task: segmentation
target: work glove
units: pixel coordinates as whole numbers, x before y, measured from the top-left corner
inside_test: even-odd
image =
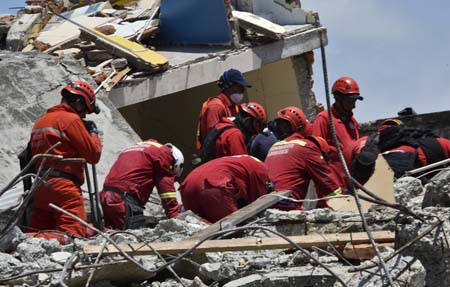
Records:
[[[93,121],[83,120],[83,124],[84,124],[89,133],[93,133],[98,134],[98,130],[96,125]]]

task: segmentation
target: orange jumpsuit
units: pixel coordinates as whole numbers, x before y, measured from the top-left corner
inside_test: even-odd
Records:
[[[86,228],[80,223],[70,217],[59,212],[47,206],[52,203],[74,214],[82,219],[86,220],[83,198],[80,187],[84,181],[84,163],[75,162],[55,164],[55,170],[46,181],[36,192],[34,196],[34,203],[30,227],[39,230],[57,230],[81,237],[86,237]],[[95,164],[99,161],[102,147],[98,134],[88,132],[79,115],[68,104],[60,104],[49,109],[46,114],[34,124],[31,134],[31,154],[35,155],[44,152],[58,141],[62,144],[50,151],[50,154],[61,155],[65,158],[84,158],[88,163]],[[65,242],[59,234],[44,234],[39,235],[45,238],[56,238],[63,244]],[[43,165],[44,169],[50,168],[56,161],[47,159]],[[36,168],[40,166],[41,161],[36,161]]]

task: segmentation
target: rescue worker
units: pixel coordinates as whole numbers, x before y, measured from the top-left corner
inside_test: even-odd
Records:
[[[340,194],[342,191],[342,183],[332,168],[328,163],[326,158],[329,151],[328,145],[323,138],[316,136],[310,136],[310,131],[309,124],[303,112],[297,107],[290,106],[282,109],[277,112],[278,119],[277,124],[281,137],[285,139],[276,143],[271,147],[265,161],[269,172],[269,178],[273,182],[275,191],[288,190],[292,190],[293,199],[301,200],[305,198],[310,180],[315,181],[317,192],[319,198]],[[302,204],[283,201],[275,207],[286,210],[295,209],[302,209]],[[327,207],[326,202],[320,201],[318,205],[321,207]]]
[[[265,110],[260,104],[253,102],[241,104],[239,112],[234,119],[232,118],[222,118],[220,122],[212,129],[208,133],[203,143],[202,162],[206,162],[212,159],[226,156],[248,154],[247,146],[254,135],[257,134],[265,128],[266,122],[266,114]]]
[[[192,211],[204,219],[213,223],[254,201],[261,196],[267,193],[268,181],[268,176],[266,167],[264,163],[253,157],[245,155],[223,157],[212,160],[194,169],[186,178],[181,185],[180,191],[184,208]]]
[[[355,80],[349,77],[341,77],[335,81],[332,87],[332,91],[335,101],[331,108],[337,138],[342,150],[346,145],[350,145],[360,137],[359,132],[359,124],[352,114],[357,100],[363,100],[363,98],[360,94],[359,86]],[[312,129],[312,134],[324,138],[329,145],[331,151],[329,156],[331,163],[338,172],[340,177],[345,178],[346,176],[336,150],[330,129],[329,119],[327,110],[324,110],[317,115],[313,122]],[[345,158],[347,162],[351,159]]]
[[[379,151],[378,144],[380,132],[392,126],[401,125],[401,121],[397,119],[387,119],[382,121],[378,128],[377,132],[370,135],[361,137],[357,140],[345,146],[343,150],[344,157],[348,160],[347,165],[353,177],[360,183],[364,185],[374,173],[376,161],[378,157]]]
[[[49,152],[52,154],[61,155],[65,158],[84,158],[88,163],[96,164],[100,158],[102,147],[96,126],[94,122],[84,120],[87,114],[100,112],[95,102],[96,98],[93,88],[85,81],[79,80],[68,83],[61,91],[62,100],[60,104],[48,109],[47,113],[36,122],[32,129],[31,136],[31,156],[45,152],[58,141],[62,143]],[[85,164],[81,162],[65,162],[56,164],[55,168],[50,174],[45,183],[39,187],[35,194],[30,228],[36,230],[58,230],[79,237],[86,237],[86,228],[80,223],[68,216],[56,211],[48,206],[50,202],[68,211],[86,221],[86,216],[83,198],[80,187],[84,181],[84,174]],[[66,243],[64,236],[58,233],[40,233],[38,237],[58,239],[62,244]],[[55,162],[47,158],[43,166],[44,170],[49,169]],[[36,166],[40,167],[41,161],[36,161]]]
[[[222,74],[218,82],[218,86],[220,87],[221,91],[219,95],[204,102],[200,114],[197,130],[196,143],[198,152],[201,154],[201,150],[204,139],[209,131],[224,117],[234,117],[239,110],[239,104],[242,102],[246,88],[250,88],[252,85],[245,80],[241,72],[235,69],[229,69]]]
[[[105,227],[116,229],[128,229],[141,227],[145,225],[145,220],[143,216],[143,211],[153,189],[156,185],[167,218],[173,218],[179,215],[179,207],[177,203],[174,182],[176,177],[181,175],[183,169],[184,159],[182,152],[175,146],[169,143],[162,144],[152,139],[139,143],[122,151],[109,172],[105,180],[103,190],[100,194],[100,199],[104,215]]]

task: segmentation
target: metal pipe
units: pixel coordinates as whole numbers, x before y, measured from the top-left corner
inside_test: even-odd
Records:
[[[415,169],[408,171],[405,172],[405,176],[409,176],[414,174],[429,170],[430,169],[432,169],[438,166],[445,165],[445,164],[450,163],[450,158],[443,160],[438,162],[427,165],[426,166]]]

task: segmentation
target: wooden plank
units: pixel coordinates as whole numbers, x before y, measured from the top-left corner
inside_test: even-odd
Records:
[[[105,90],[108,92],[124,77],[127,73],[131,71],[132,70],[128,67],[126,67],[126,68],[117,73],[111,80],[108,84]]]
[[[221,230],[236,227],[240,223],[256,215],[262,211],[270,207],[276,203],[281,199],[270,194],[267,194],[260,197],[255,201],[231,214],[219,221],[213,224],[191,237],[191,239],[198,239],[203,238],[211,234]],[[282,196],[288,196],[292,193],[289,189],[285,191],[279,191],[275,193]]]
[[[80,37],[88,39],[94,42],[99,47],[109,51],[112,54],[116,56],[126,58],[131,66],[141,69],[154,72],[167,70],[169,66],[168,61],[165,57],[137,43],[116,35],[106,35],[95,30],[84,26],[60,14],[54,14],[77,26],[82,32]]]
[[[280,249],[290,249],[294,247],[285,240],[278,237],[259,238],[253,237],[218,240],[208,240],[204,242],[193,251],[194,254],[199,254],[209,252],[246,251],[253,250]],[[368,234],[362,231],[357,233],[328,234],[322,235],[317,234],[301,236],[292,236],[288,238],[306,249],[315,246],[321,248],[325,248],[330,244],[342,246],[349,242],[356,244],[369,243]],[[179,254],[193,247],[199,241],[189,240],[184,241],[172,242],[157,242],[151,243],[152,247],[161,254]],[[134,256],[143,255],[154,255],[152,249],[141,243],[134,243],[132,244],[120,244],[119,247],[124,251]],[[372,233],[375,241],[380,243],[393,242],[395,238],[395,233],[388,231],[376,231]],[[96,245],[84,245],[83,250],[86,255],[97,255],[100,251],[102,246]],[[120,252],[112,245],[108,245],[103,253],[105,255],[114,255]]]
[[[376,193],[380,197],[391,203],[395,203],[394,192],[394,174],[392,170],[389,166],[385,159],[380,155],[379,155],[376,161],[376,167],[374,173],[369,180],[364,186],[369,190]],[[354,197],[349,197],[345,198],[340,198],[332,199],[327,201],[328,205],[333,209],[339,211],[350,211],[357,212],[358,210],[355,202]],[[362,210],[367,213],[368,209],[374,204],[366,201],[362,200],[361,199]],[[366,194],[361,191],[358,191],[359,194]]]
[[[377,255],[371,244],[355,244],[347,243],[344,248],[342,254],[345,258],[349,259],[364,260],[368,260],[373,258]],[[393,242],[391,243],[381,243],[377,244],[378,247],[380,251],[381,252],[385,251],[386,247],[393,248],[394,248],[394,244]]]

